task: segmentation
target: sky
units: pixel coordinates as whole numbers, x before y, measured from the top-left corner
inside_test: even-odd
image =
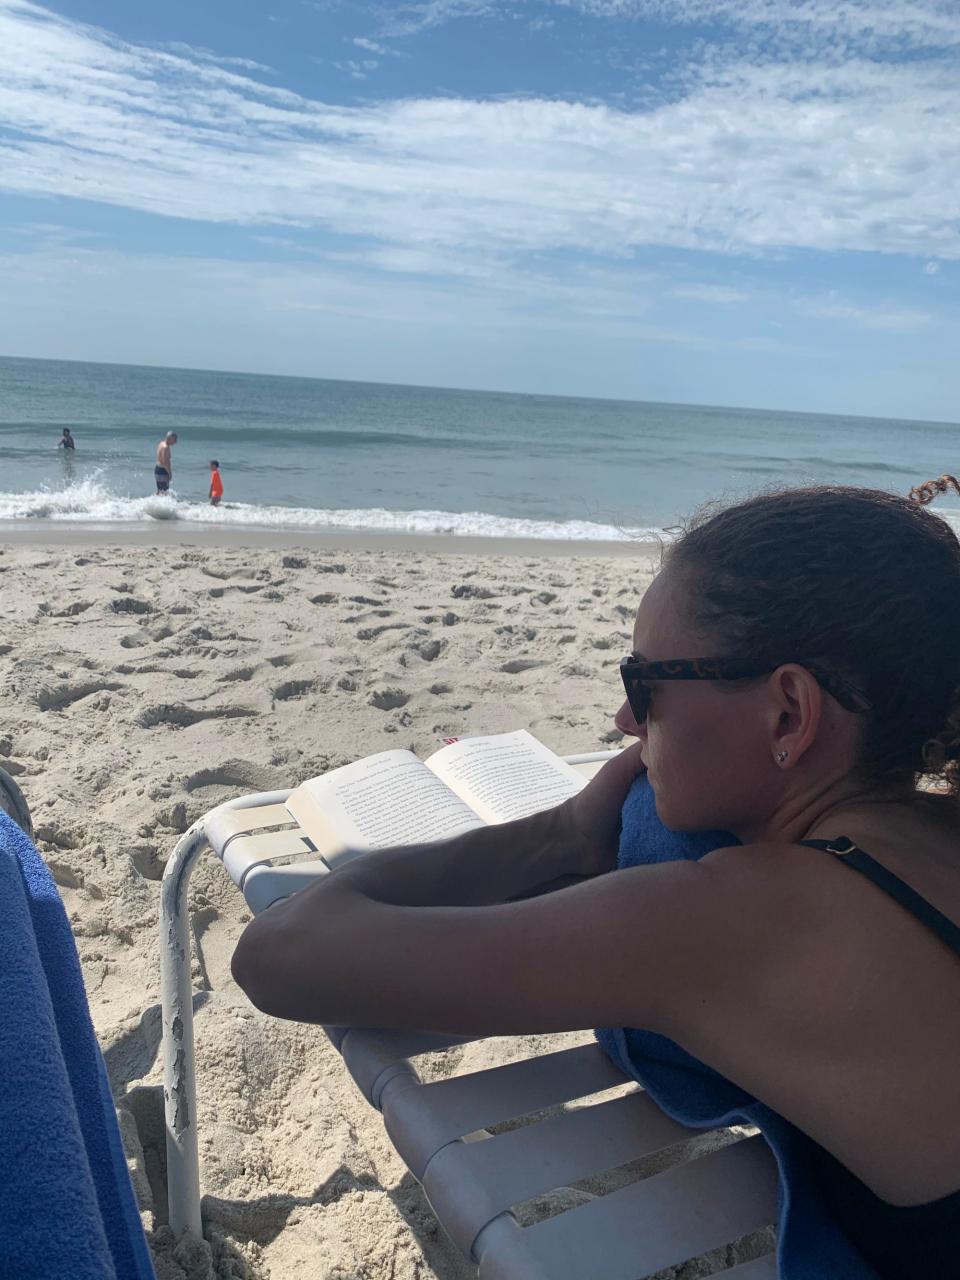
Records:
[[[403,0],[167,0],[161,5],[116,0],[0,1],[0,353],[435,385],[960,421],[960,2],[949,0]]]

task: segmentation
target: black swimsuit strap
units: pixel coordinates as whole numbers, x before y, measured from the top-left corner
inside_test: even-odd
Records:
[[[939,937],[956,954],[960,957],[960,928],[901,879],[879,863],[845,836],[832,841],[816,840],[799,841],[803,845],[821,850],[835,855],[846,865],[859,872],[895,900]]]

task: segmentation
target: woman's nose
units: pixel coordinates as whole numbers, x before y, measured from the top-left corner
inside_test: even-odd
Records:
[[[639,737],[643,736],[643,729],[638,723],[630,707],[629,702],[624,701],[614,717],[615,727],[626,736]]]

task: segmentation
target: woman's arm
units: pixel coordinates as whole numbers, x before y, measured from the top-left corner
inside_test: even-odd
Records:
[[[595,877],[546,896],[494,905],[448,906],[400,905],[371,898],[347,867],[262,913],[247,928],[233,956],[233,975],[255,1005],[271,1015],[301,1021],[337,1025],[427,1029],[462,1034],[510,1034],[612,1025],[640,1025],[663,1030],[683,1003],[694,1013],[709,1004],[716,986],[724,980],[720,928],[732,932],[708,870],[702,863],[676,862]]]
[[[484,828],[445,842],[414,848],[378,851],[353,861],[306,890],[270,908],[247,927],[234,956],[234,975],[257,1005],[277,1015],[301,1020],[358,1024],[439,1026],[417,999],[424,985],[419,966],[439,965],[459,1005],[470,951],[459,949],[458,940],[489,938],[492,949],[508,945],[510,928],[553,929],[552,914],[531,910],[533,903],[510,901],[595,876],[614,867],[622,801],[642,766],[638,748],[632,748],[607,764],[576,797],[557,808],[513,823]],[[584,923],[576,918],[577,903],[570,903],[571,923],[554,922],[567,935]],[[414,997],[406,1015],[393,987],[397,982]]]
[[[611,870],[615,867],[622,805],[630,786],[643,768],[638,747],[634,747],[609,761],[577,796],[556,807],[512,822],[483,827],[446,841],[371,852],[339,869],[335,875],[349,878],[353,888],[375,901],[410,906],[461,906],[488,905],[526,897]]]

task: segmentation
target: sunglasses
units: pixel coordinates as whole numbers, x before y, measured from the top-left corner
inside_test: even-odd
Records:
[[[620,661],[620,671],[628,702],[636,722],[641,725],[648,715],[652,700],[652,692],[647,681],[688,680],[734,681],[768,675],[781,664],[757,664],[734,658],[702,658],[647,661],[632,653]],[[844,679],[815,665],[801,663],[844,709],[859,713],[869,712],[872,705],[862,692]]]

